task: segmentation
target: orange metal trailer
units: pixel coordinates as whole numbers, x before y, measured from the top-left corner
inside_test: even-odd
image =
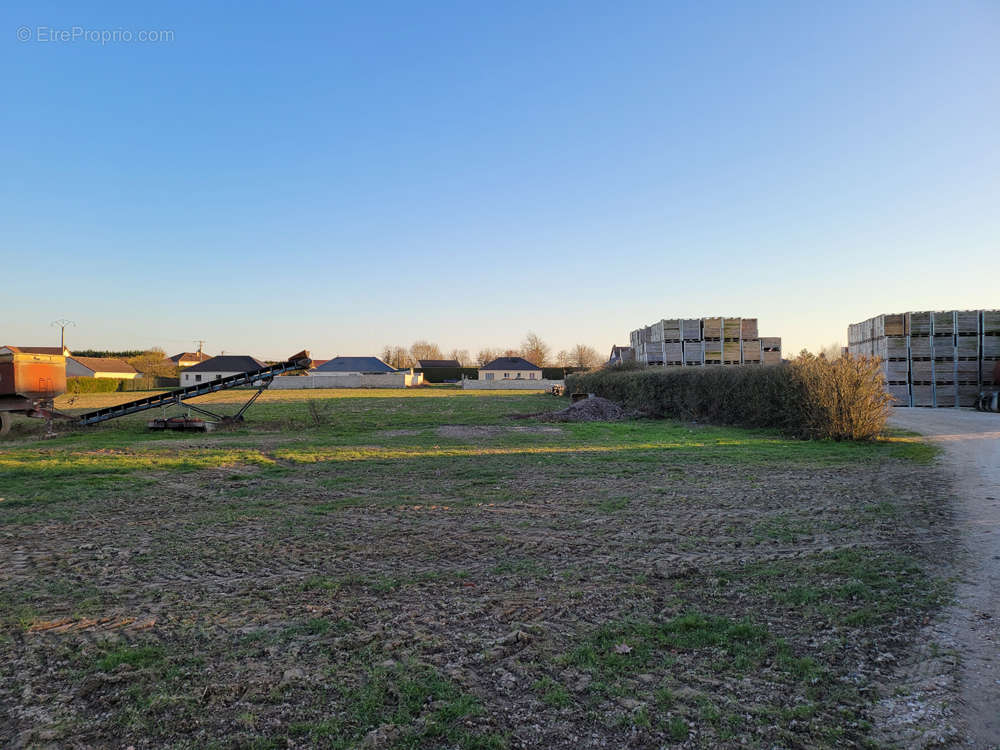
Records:
[[[25,353],[0,354],[0,436],[10,429],[10,415],[14,413],[50,419],[53,415],[53,399],[66,391],[65,357],[60,355]]]

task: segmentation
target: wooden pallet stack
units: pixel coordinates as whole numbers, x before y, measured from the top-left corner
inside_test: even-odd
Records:
[[[764,365],[771,365],[780,364],[782,359],[781,337],[761,337],[760,342],[762,353],[760,362]]]
[[[888,391],[899,406],[926,407],[972,406],[981,390],[992,385],[992,369],[1000,354],[1000,311],[923,311],[879,316],[848,326],[848,350],[849,354],[877,357],[881,360]]]
[[[1000,311],[991,310],[982,312],[981,325],[982,329],[981,350],[981,381],[984,389],[988,388],[992,390],[1000,389],[1000,383],[992,377],[997,363],[1000,359]]]
[[[781,360],[781,337],[759,338],[757,318],[708,317],[697,319],[665,319],[631,332],[630,341],[636,352],[636,360],[648,365],[680,366],[778,364]]]

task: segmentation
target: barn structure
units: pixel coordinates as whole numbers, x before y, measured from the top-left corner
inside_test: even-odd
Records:
[[[132,380],[140,377],[140,373],[133,367],[123,360],[115,358],[69,356],[66,360],[66,377],[82,377],[112,379],[125,379]]]

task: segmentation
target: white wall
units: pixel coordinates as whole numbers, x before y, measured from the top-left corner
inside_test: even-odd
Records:
[[[467,379],[462,381],[463,389],[493,390],[550,390],[554,385],[564,386],[565,381],[552,379],[520,380],[476,380]]]
[[[479,369],[478,374],[479,381],[490,379],[499,380],[503,379],[516,380],[520,379],[529,380],[538,380],[542,378],[542,370],[518,370],[514,369],[506,370],[493,370]]]
[[[313,374],[301,376],[276,377],[270,387],[274,389],[289,390],[327,388],[400,388],[420,385],[423,381],[422,373],[413,374],[405,372],[398,373],[368,374]]]
[[[194,373],[183,371],[180,375],[180,386],[187,386],[205,383],[232,375],[245,374],[242,372],[202,372]],[[200,376],[200,380],[196,380],[196,376]]]

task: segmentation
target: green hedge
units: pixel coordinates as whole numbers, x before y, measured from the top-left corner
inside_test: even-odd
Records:
[[[76,377],[67,377],[67,392],[72,393],[106,393],[120,391],[123,380],[110,378]]]
[[[884,429],[890,402],[877,361],[864,358],[845,358],[832,362],[810,355],[802,355],[789,365],[763,366],[722,366],[687,368],[651,367],[633,371],[610,369],[567,376],[567,391],[593,393],[654,417],[665,417],[716,424],[775,429],[800,437],[824,437],[836,439],[872,439]]]
[[[73,393],[137,392],[156,389],[175,388],[179,386],[179,379],[154,376],[147,376],[133,379],[78,377],[67,377],[67,393]]]
[[[574,367],[542,367],[542,378],[547,379],[561,380],[575,372],[579,372],[584,368]]]

